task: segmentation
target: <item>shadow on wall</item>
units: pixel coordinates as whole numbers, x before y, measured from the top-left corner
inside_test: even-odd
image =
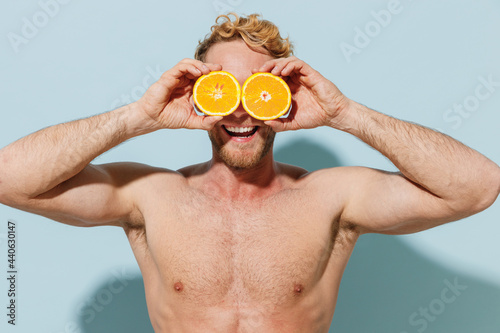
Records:
[[[500,333],[500,289],[495,286],[445,268],[421,256],[410,248],[399,237],[371,234],[361,236],[355,248],[342,279],[336,310],[330,332],[341,333],[449,333]],[[303,167],[310,171],[331,167],[341,166],[341,160],[321,145],[308,140],[292,141],[292,142],[276,152],[275,157],[278,161]]]
[[[395,236],[390,236],[370,234],[361,236],[346,269],[341,285],[336,310],[330,332],[341,333],[361,332],[382,333],[419,333],[428,332],[449,333],[500,333],[500,291],[498,287],[469,276],[457,273],[425,258],[415,252]]]
[[[309,171],[313,171],[328,168],[342,166],[340,159],[330,151],[322,146],[307,139],[299,139],[291,141],[282,147],[274,151],[274,156],[275,160],[281,162],[301,167]]]
[[[492,285],[447,269],[421,256],[409,248],[397,236],[365,235],[360,238],[346,269],[341,285],[336,311],[330,331],[337,333],[442,333],[500,333],[500,289]],[[132,276],[122,283],[124,287],[120,288],[120,278],[111,277],[98,287],[83,310],[79,322],[82,333],[154,333],[147,312],[142,276]],[[291,142],[274,153],[277,161],[300,166],[310,171],[341,165],[341,160],[322,146],[309,140],[302,140]]]
[[[150,322],[147,310],[143,280],[141,275],[127,276],[120,276],[116,278],[113,273],[109,278],[96,288],[95,292],[86,300],[85,307],[80,311],[81,315],[78,321],[80,333],[155,333]]]

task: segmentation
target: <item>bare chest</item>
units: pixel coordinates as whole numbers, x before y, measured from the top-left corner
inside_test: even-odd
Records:
[[[273,304],[284,304],[307,294],[320,280],[330,260],[337,230],[337,226],[330,216],[318,205],[304,197],[297,191],[287,191],[271,198],[244,203],[223,202],[196,192],[186,193],[167,203],[157,202],[156,208],[150,207],[146,227],[147,244],[152,258],[169,293],[182,296],[199,304],[216,305],[222,302],[265,302],[271,299]]]

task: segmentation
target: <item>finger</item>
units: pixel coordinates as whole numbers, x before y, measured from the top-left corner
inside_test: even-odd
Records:
[[[192,129],[196,129],[211,130],[218,121],[222,120],[223,116],[218,116],[198,115],[196,114],[193,108],[193,114],[191,119],[190,119],[188,128]]]
[[[279,75],[279,73],[283,67],[284,67],[290,62],[298,60],[296,57],[292,56],[292,57],[285,58],[281,58],[270,60],[263,64],[259,70],[259,71],[266,72],[270,72],[274,74],[275,75]]]
[[[187,58],[182,60],[182,61],[178,63],[178,66],[189,65],[196,67],[201,73],[206,75],[210,73],[210,71],[217,71],[222,69],[222,66],[219,64],[208,63],[204,63],[201,61],[193,59]]]
[[[300,71],[304,65],[304,62],[300,61],[292,61],[294,62],[290,62],[284,66],[281,70],[280,75],[284,76],[288,76],[292,73],[295,73],[300,72]]]
[[[210,130],[214,127],[216,123],[222,120],[224,118],[221,116],[205,116],[203,120],[202,121],[202,128],[206,130]]]
[[[183,82],[183,78],[187,78],[191,80],[195,79],[202,75],[202,71],[193,65],[188,63],[180,63],[165,73],[161,76],[160,80],[168,86],[172,87],[178,85]]]
[[[274,60],[270,60],[264,63],[256,72],[270,72],[270,70],[274,68],[275,64],[281,59],[272,59]]]
[[[223,67],[219,64],[215,64],[207,63],[207,64],[200,62],[193,62],[195,63],[187,62],[188,66],[191,65],[194,67],[187,67],[191,69],[190,71],[188,68],[188,72],[192,75],[188,76],[191,80],[192,79],[196,78],[202,75],[206,75],[210,73],[212,71],[220,71]],[[197,72],[199,71],[200,73]]]
[[[208,74],[212,71],[218,71],[222,70],[222,65],[218,64],[211,63],[207,63],[199,62],[201,63],[201,67],[196,67],[199,68],[201,70],[204,75]]]
[[[284,127],[282,119],[276,119],[274,120],[269,120],[264,122],[267,126],[271,127],[276,133],[284,131]]]
[[[211,72],[212,71],[218,71],[222,70],[222,65],[218,64],[209,63],[205,63],[205,64]],[[203,73],[206,74],[208,73]]]
[[[202,62],[199,60],[198,60],[191,58],[185,58],[178,62],[180,63],[177,64],[194,64],[198,63],[201,64],[204,62]]]
[[[301,84],[295,80],[294,81],[294,76],[286,76],[285,78],[287,79],[286,82],[289,87],[292,94],[292,102],[295,98],[294,96],[295,94],[301,86]]]
[[[202,70],[199,69],[195,66],[191,66],[187,65],[189,66],[184,70],[193,76],[192,78],[188,76],[191,79],[196,78],[202,75]]]
[[[296,122],[289,118],[277,118],[279,119],[268,120],[264,121],[264,125],[265,124],[273,129],[276,133],[281,132],[288,131],[292,131],[298,129]]]
[[[202,64],[201,67],[201,69],[197,67],[201,72],[204,75],[208,74],[210,71],[209,67],[204,64]]]
[[[313,77],[311,76],[319,77],[323,77],[319,73],[306,63],[302,63],[304,64],[302,66],[294,67],[293,72],[297,74],[300,81],[307,77]]]
[[[185,80],[188,82],[184,85],[179,85],[178,89],[176,89],[176,93],[184,95],[186,95],[187,98],[191,99],[192,97],[193,85],[192,81],[188,80]]]
[[[186,58],[182,60],[176,65],[189,64],[195,66],[201,69],[203,67],[204,63],[202,61],[190,58]]]
[[[201,75],[194,75],[189,72],[188,72],[183,76],[182,76],[179,78],[178,79],[177,87],[182,87],[188,85],[194,85],[194,81]]]
[[[208,71],[208,69],[204,69],[203,66],[204,65],[202,61],[186,58],[180,61],[173,67],[171,69],[164,73],[166,76],[171,75],[176,78],[180,78],[180,77],[189,73],[192,75],[199,76],[205,71]]]
[[[274,68],[271,69],[271,73],[274,75],[281,75],[282,70],[290,63],[294,61],[293,59],[288,58],[284,60],[276,63],[274,67]]]

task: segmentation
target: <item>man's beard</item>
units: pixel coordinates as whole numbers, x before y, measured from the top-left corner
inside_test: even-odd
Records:
[[[244,150],[234,151],[230,151],[227,147],[223,145],[222,140],[216,129],[208,131],[209,137],[215,150],[215,151],[225,164],[234,169],[249,169],[255,167],[268,153],[272,147],[276,133],[270,128],[264,142],[264,143],[256,148],[255,149],[252,154],[246,154]]]

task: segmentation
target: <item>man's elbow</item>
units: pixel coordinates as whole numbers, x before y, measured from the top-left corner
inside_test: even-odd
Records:
[[[0,174],[0,204],[2,204],[7,205],[8,199],[9,195],[8,197],[9,192],[6,187],[6,184],[2,181],[2,177]]]
[[[31,199],[29,196],[12,187],[6,182],[2,182],[2,175],[0,175],[0,204],[1,204],[15,208],[19,206],[24,204]]]
[[[466,214],[467,215],[472,215],[485,210],[494,204],[500,193],[500,168],[495,165],[492,169],[485,171],[479,180],[473,184],[471,184],[469,194],[456,199],[454,206],[454,209]]]

